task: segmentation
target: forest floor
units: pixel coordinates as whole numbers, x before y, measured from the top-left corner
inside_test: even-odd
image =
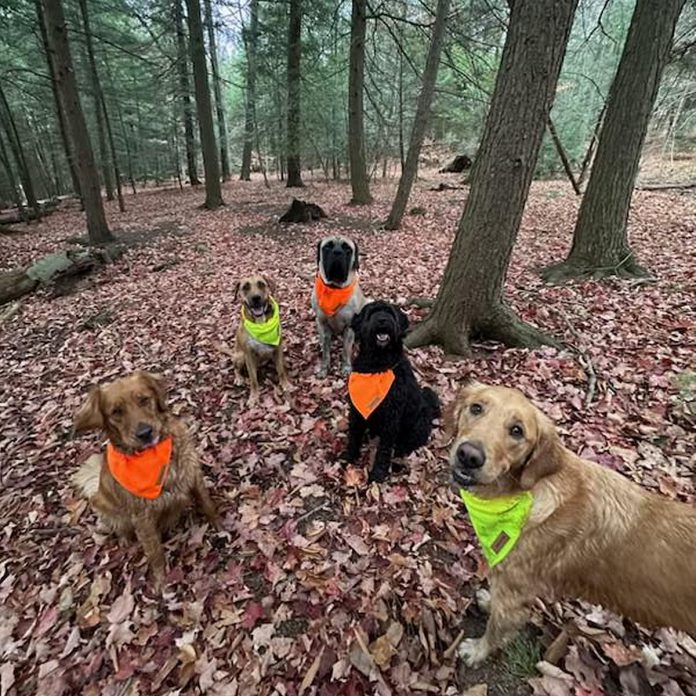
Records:
[[[335,373],[323,381],[314,375],[319,350],[309,303],[317,241],[327,233],[347,233],[360,245],[361,282],[368,296],[404,303],[411,297],[434,297],[467,191],[429,192],[433,184],[460,179],[433,175],[419,181],[401,231],[380,232],[396,183],[375,182],[373,206],[350,208],[348,185],[313,181],[296,195],[324,206],[330,220],[282,229],[276,222],[292,195],[278,182],[230,183],[223,188],[227,206],[215,212],[200,211],[203,190],[158,190],[127,197],[127,213],[107,204],[112,231],[134,243],[120,260],[77,282],[27,296],[0,325],[0,645],[2,694],[125,696],[137,694],[469,694],[511,695],[696,694],[696,641],[668,629],[648,633],[598,607],[576,602],[538,605],[532,626],[502,654],[479,670],[466,670],[446,652],[461,632],[478,636],[484,623],[470,599],[486,574],[462,506],[448,485],[446,437],[438,426],[430,445],[409,458],[410,472],[367,490],[356,471],[343,472],[336,459],[346,442],[346,382]],[[670,497],[694,503],[694,342],[696,335],[696,198],[692,192],[635,193],[629,231],[638,259],[656,275],[653,281],[610,281],[546,287],[535,269],[565,256],[579,203],[564,180],[534,183],[505,288],[519,314],[567,343],[568,349],[513,350],[481,344],[469,360],[453,360],[434,347],[410,353],[422,383],[432,385],[447,403],[465,378],[518,386],[556,421],[567,447]],[[192,514],[167,541],[168,584],[162,597],[154,593],[144,572],[143,551],[97,533],[94,516],[71,488],[69,476],[102,439],[72,434],[72,419],[92,383],[107,380],[138,367],[166,375],[173,412],[189,418],[224,526],[217,534]],[[257,269],[277,280],[292,390],[287,400],[274,390],[274,375],[263,377],[261,403],[251,410],[218,341],[231,345],[239,314],[235,280]],[[23,234],[0,237],[0,269],[9,269],[66,246],[66,239],[84,234],[83,216],[69,204]],[[412,321],[424,313],[407,305]]]

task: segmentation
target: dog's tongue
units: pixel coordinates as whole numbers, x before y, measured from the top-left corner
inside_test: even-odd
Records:
[[[263,307],[252,307],[251,310],[252,314],[256,317],[260,317],[263,316],[264,312],[265,311]]]

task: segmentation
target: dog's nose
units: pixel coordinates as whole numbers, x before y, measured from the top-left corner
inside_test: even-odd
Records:
[[[148,443],[152,440],[153,436],[153,427],[145,423],[139,423],[136,429],[135,434],[140,441],[144,443]]]
[[[260,304],[262,300],[261,295],[257,294],[255,294],[250,297],[250,302],[255,305]]]
[[[463,442],[458,448],[456,454],[457,458],[457,462],[462,468],[469,469],[476,469],[480,468],[484,465],[486,457],[482,447],[478,443],[470,442]]]

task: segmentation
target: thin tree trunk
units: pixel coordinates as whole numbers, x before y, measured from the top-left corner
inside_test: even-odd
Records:
[[[290,10],[288,38],[287,85],[288,90],[287,101],[287,144],[286,148],[287,170],[287,187],[302,187],[300,149],[301,103],[301,36],[302,0],[290,0]]]
[[[49,45],[55,67],[56,79],[61,103],[64,107],[70,140],[75,149],[76,161],[87,222],[88,233],[91,244],[100,244],[114,240],[106,221],[94,157],[80,100],[69,45],[67,28],[60,0],[43,0],[43,5]]]
[[[222,98],[222,86],[219,71],[214,24],[211,0],[204,0],[205,21],[207,28],[211,68],[218,129],[221,169],[222,175],[222,179],[225,183],[230,180],[230,172],[227,139],[227,131],[223,99]]]
[[[553,122],[551,118],[549,117],[547,124],[549,132],[566,174],[576,195],[581,195],[581,191],[575,177],[569,160]]]
[[[183,23],[183,15],[182,0],[175,0],[174,4],[177,41],[177,64],[180,95],[184,124],[186,156],[187,162],[187,172],[190,184],[196,186],[201,184],[197,172],[194,129],[190,93],[186,39]]]
[[[585,155],[582,162],[577,180],[579,187],[583,183],[586,175],[589,171],[598,138],[599,132],[601,128],[606,110],[606,102],[605,102],[596,121],[592,136]]]
[[[17,169],[18,175],[29,207],[34,210],[37,219],[41,217],[41,210],[37,200],[34,184],[27,162],[24,150],[9,103],[3,90],[1,80],[0,83],[0,123],[5,131],[10,149],[13,155]]]
[[[405,168],[404,126],[404,113],[403,90],[404,75],[403,74],[403,54],[397,45],[397,49],[399,52],[399,67],[398,86],[399,130],[398,134],[400,163],[400,168],[401,174],[402,176]]]
[[[0,162],[5,170],[7,180],[11,187],[14,201],[21,217],[25,217],[25,211],[19,186],[14,174],[7,150],[6,150],[2,135],[0,132]]]
[[[348,114],[349,118],[348,129],[350,168],[352,195],[351,203],[360,205],[373,202],[369,189],[366,160],[364,133],[364,115],[363,106],[365,41],[366,31],[366,0],[352,0],[351,39],[349,65]]]
[[[611,88],[594,164],[578,216],[571,251],[563,263],[547,267],[543,272],[544,279],[554,282],[576,277],[643,276],[648,273],[636,261],[627,236],[627,223],[632,195],[638,173],[641,153],[664,67],[668,59],[675,28],[685,0],[637,0],[619,66]]]
[[[419,156],[425,135],[432,103],[446,27],[446,23],[449,6],[449,0],[438,0],[430,47],[422,80],[422,86],[417,105],[405,167],[401,176],[396,196],[390,213],[385,225],[386,230],[398,229],[404,214],[413,184],[417,174]],[[383,176],[386,174],[386,159]]]
[[[115,145],[115,142],[110,119],[108,115],[104,93],[101,91],[101,101],[104,114],[104,118],[105,122],[113,166],[119,207],[121,212],[125,212],[125,207],[123,195],[120,171]]]
[[[526,346],[552,342],[550,338],[519,319],[503,300],[503,284],[526,202],[578,0],[515,0],[511,11],[508,31],[489,111],[472,177],[470,191],[434,306],[425,321],[418,325],[406,339],[409,346],[440,342],[448,353],[465,354],[469,352],[471,338],[492,339],[509,345]]]
[[[249,181],[251,177],[251,163],[254,138],[255,110],[256,61],[258,30],[258,0],[251,0],[250,7],[250,18],[248,31],[243,29],[243,35],[245,46],[247,63],[246,78],[245,107],[245,118],[244,139],[240,179]]]
[[[68,166],[74,192],[77,196],[81,196],[80,189],[79,180],[73,154],[66,127],[64,110],[61,104],[56,82],[54,66],[48,46],[48,42],[43,11],[40,0],[35,0],[35,7],[47,65],[55,107],[56,115],[65,155]]]
[[[86,47],[92,82],[92,87],[97,127],[98,143],[100,158],[100,162],[107,200],[112,201],[114,197],[114,188],[107,147],[105,116],[103,108],[103,100],[93,47],[86,0],[79,0],[79,4],[81,13],[85,37]]]
[[[224,204],[220,183],[220,174],[207,71],[199,0],[186,0],[187,4],[190,44],[201,145],[203,157],[205,176],[206,199],[203,206],[209,209],[215,209]]]

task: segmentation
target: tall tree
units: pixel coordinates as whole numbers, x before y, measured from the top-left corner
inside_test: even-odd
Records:
[[[56,82],[54,66],[48,46],[44,16],[40,0],[35,0],[35,8],[41,36],[43,50],[45,55],[54,103],[59,130],[64,151],[70,174],[73,190],[76,195],[80,196],[79,180],[73,154],[71,145],[68,137],[64,111],[60,101]]]
[[[197,172],[194,129],[190,93],[188,66],[188,53],[186,43],[186,39],[183,22],[183,13],[182,0],[175,0],[174,4],[175,22],[177,41],[177,66],[179,82],[179,87],[184,125],[187,172],[191,186],[201,185]]]
[[[186,0],[187,4],[191,57],[192,61],[201,146],[203,157],[205,176],[206,198],[204,206],[209,209],[215,209],[224,204],[220,183],[220,174],[207,71],[199,0]]]
[[[70,51],[67,27],[62,7],[61,0],[42,0],[46,25],[48,42],[55,68],[55,75],[61,103],[65,110],[70,139],[75,151],[77,167],[90,242],[96,245],[111,241],[113,237],[107,225],[93,152],[81,104]]]
[[[250,9],[249,27],[243,29],[243,33],[246,55],[245,123],[244,138],[240,179],[250,181],[251,164],[255,127],[256,72],[258,31],[258,0],[251,0]]]
[[[632,195],[638,173],[641,152],[664,68],[668,60],[675,27],[686,0],[637,0],[619,66],[611,88],[593,166],[587,188],[581,204],[570,253],[563,263],[546,268],[543,275],[548,280],[558,281],[573,277],[640,276],[648,273],[636,261],[627,236],[627,223]]]
[[[287,169],[287,187],[302,187],[300,149],[301,105],[300,101],[301,81],[301,53],[302,49],[301,40],[302,0],[290,0],[290,14],[288,28],[287,92],[287,137],[286,147]]]
[[[448,353],[468,354],[470,337],[498,340],[509,345],[527,346],[550,341],[541,332],[520,320],[503,299],[503,284],[531,183],[578,0],[515,0],[512,6],[508,31],[487,119],[472,177],[470,191],[434,306],[428,316],[406,339],[409,346],[440,343]]]
[[[421,91],[418,100],[407,157],[393,205],[385,225],[385,229],[392,230],[397,229],[400,225],[417,172],[419,157],[426,131],[436,82],[446,27],[446,23],[449,6],[449,0],[438,0],[436,15],[426,66],[423,74]]]
[[[230,172],[227,139],[227,131],[224,106],[222,95],[222,86],[219,71],[212,6],[211,0],[204,0],[205,21],[207,30],[209,50],[218,128],[218,133],[220,141],[220,158],[223,181],[229,181],[230,177]]]
[[[370,203],[372,199],[369,189],[365,149],[363,100],[366,23],[366,0],[352,0],[351,39],[349,59],[348,116],[348,129],[350,168],[352,195],[351,204],[365,204]]]

